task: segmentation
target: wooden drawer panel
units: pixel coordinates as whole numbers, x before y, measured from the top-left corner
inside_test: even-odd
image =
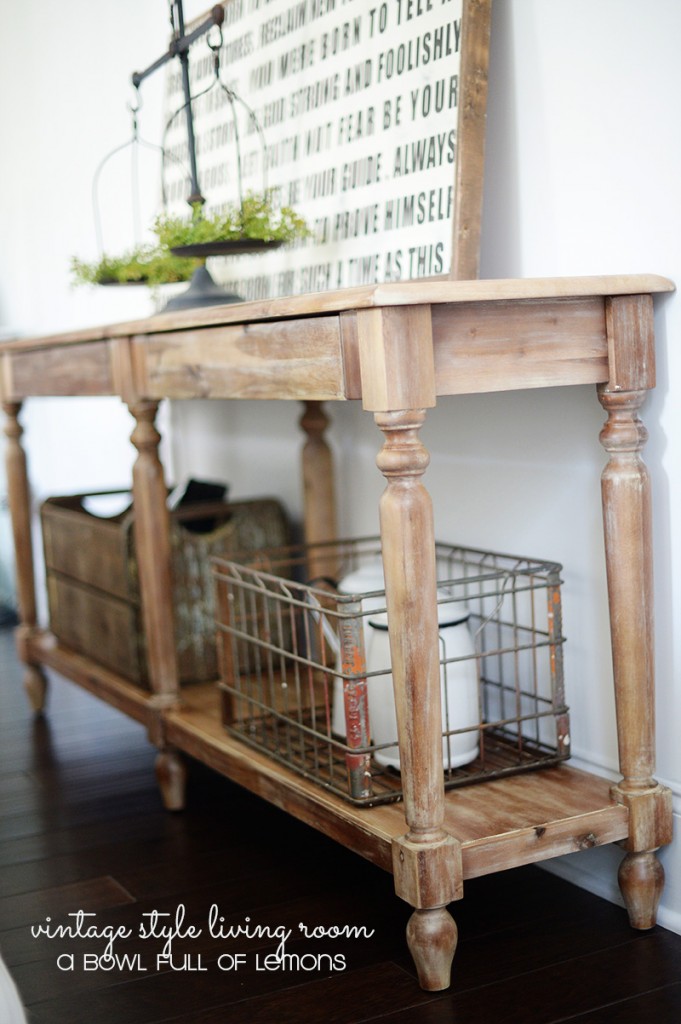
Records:
[[[6,394],[9,399],[19,399],[30,396],[87,396],[110,395],[115,393],[112,380],[109,342],[104,340],[90,343],[66,345],[8,353],[5,358],[4,379]]]
[[[338,316],[323,316],[310,319],[223,326],[144,336],[133,337],[133,362],[136,390],[142,397],[154,399],[165,398],[339,399],[344,396],[343,367],[339,320]]]
[[[437,395],[447,395],[600,382],[608,380],[608,352],[603,299],[597,298],[535,300],[432,306],[432,315]]]

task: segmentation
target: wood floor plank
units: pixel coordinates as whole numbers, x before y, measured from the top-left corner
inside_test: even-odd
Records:
[[[7,815],[0,823],[0,841],[21,839],[52,831],[66,830],[98,822],[111,820],[111,813],[106,806],[106,801],[94,798],[81,804],[66,806],[57,804],[52,800],[37,801],[31,810],[21,814]],[[122,793],[119,802],[111,795],[111,803],[117,803],[117,816],[123,816],[149,813],[157,810],[157,797],[145,788],[140,792]]]
[[[588,1013],[567,1019],[561,1024],[660,1024],[668,1024],[673,1021],[681,1021],[681,982],[665,986],[632,999],[617,1002],[596,1010],[589,1010]]]
[[[115,869],[117,878],[129,891],[138,896],[157,897],[187,890],[187,879],[199,879],[224,874],[227,878],[238,872],[245,874],[254,873],[271,865],[271,854],[264,845],[245,844],[236,837],[231,823],[213,819],[200,840],[192,841],[184,831],[169,830],[165,827],[178,821],[159,810],[157,829],[152,828],[153,817],[146,818],[150,834],[118,839],[117,833],[104,825],[99,830],[99,842],[61,853],[4,865],[0,874],[0,896],[32,891],[39,888],[69,884],[91,874],[103,874]]]
[[[249,921],[256,929],[286,929],[296,939],[301,921],[310,926],[341,924],[365,926],[373,932],[373,942],[356,943],[358,955],[373,945],[389,943],[394,955],[401,946],[408,912],[398,901],[387,899],[388,893],[378,891],[376,901],[368,908],[352,903],[353,885],[330,888],[323,879],[312,879],[304,893],[291,898],[291,892],[281,884],[281,877],[260,876],[224,884],[216,879],[199,895],[189,896],[182,904],[185,924],[201,930],[201,936],[185,940],[178,939],[172,944],[178,955],[195,952],[216,958],[221,952],[259,951],[271,942],[266,931],[264,936],[227,938],[211,934],[207,926],[211,906],[215,904],[224,921],[223,936],[230,927],[242,930]],[[28,928],[15,928],[0,933],[6,963],[12,967],[43,962],[42,986],[50,983],[60,975],[55,968],[56,957],[63,952],[72,952],[82,959],[83,953],[97,951],[104,943],[81,938],[54,940],[44,936],[33,937]],[[153,911],[167,915],[166,921],[175,920],[179,903],[175,900],[144,901],[110,908],[107,913],[98,915],[97,922],[116,931],[124,927],[133,935],[130,940],[117,943],[122,952],[137,951],[136,939],[143,916]],[[148,940],[144,944],[152,959],[163,944]],[[75,989],[81,980],[80,974],[74,974],[72,981]],[[54,924],[66,923],[66,918],[53,918]]]
[[[193,1019],[193,1024],[223,1024],[228,1020],[230,1024],[280,1024],[357,1024],[361,1022],[381,1019],[396,1003],[406,1008],[412,1022],[420,1021],[422,1011],[435,996],[414,987],[412,978],[393,963],[387,962],[341,975],[334,975],[283,990],[259,995],[250,999],[201,1011]],[[161,1024],[174,1024],[177,1018],[169,1017]]]
[[[567,905],[560,909],[560,926],[556,926],[556,917],[533,921],[518,921],[511,916],[505,923],[497,918],[497,927],[477,936],[465,923],[459,923],[459,941],[452,974],[454,988],[459,991],[498,983],[545,968],[550,968],[574,957],[608,951],[642,938],[644,934],[631,931],[623,911],[608,903],[592,903],[587,914],[580,907]],[[397,962],[415,975],[415,969],[407,949],[402,947],[396,958]]]
[[[10,864],[19,864],[29,861],[44,859],[47,853],[57,856],[76,856],[80,852],[99,847],[114,835],[118,840],[132,843],[158,838],[175,830],[172,817],[139,811],[133,815],[131,812],[118,814],[113,808],[105,822],[97,822],[76,826],[67,825],[0,841],[0,869]]]
[[[300,972],[261,970],[253,960],[241,973],[221,972],[217,980],[213,971],[161,975],[117,986],[118,1020],[130,1024],[158,1024],[162,1021],[190,1021],[194,1024],[259,1024],[263,1022],[281,1024],[353,1023],[382,1013],[396,1004],[422,1007],[433,997],[413,985],[413,979],[394,964],[371,965],[345,974],[324,977],[306,972],[303,985]],[[114,1024],[106,991],[81,994],[73,1008],[63,1000],[51,1000],[31,1006],[31,1024],[90,1024],[94,1021]],[[254,998],[243,999],[244,991],[258,993]]]
[[[653,933],[582,957],[573,947],[573,954],[556,964],[514,975],[502,981],[468,987],[464,969],[456,964],[452,989],[426,1005],[419,1017],[419,1024],[486,1024],[500,1019],[506,1024],[563,1024],[581,1016],[591,1024],[594,1013],[614,1004],[639,998],[677,977],[681,964],[679,937],[659,929]],[[398,1011],[381,1019],[382,1024],[411,1024],[414,1018],[407,1012]],[[544,935],[537,935],[537,949],[544,940]],[[679,1018],[669,1018],[664,1024],[670,1024]]]
[[[0,900],[0,921],[4,930],[41,922],[48,916],[53,922],[61,919],[67,914],[76,910],[82,910],[88,913],[95,913],[115,907],[135,903],[134,897],[114,879],[109,876],[104,876],[77,882],[68,885],[43,889],[36,892],[5,897]]]

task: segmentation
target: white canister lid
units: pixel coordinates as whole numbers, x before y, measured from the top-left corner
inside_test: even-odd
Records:
[[[452,600],[437,604],[438,625],[440,629],[456,626],[467,622],[470,617],[470,611],[465,602]],[[377,629],[388,630],[387,612],[373,615],[368,619],[368,624]],[[450,596],[447,592],[438,591],[438,598]]]
[[[368,593],[385,592],[385,582],[382,561],[374,560],[349,573],[338,584],[338,590],[340,594],[361,596]],[[443,598],[451,597],[451,593],[446,589],[437,590],[438,601],[437,610],[439,628],[452,627],[467,622],[470,616],[470,612],[465,602],[459,600],[443,601]],[[387,629],[387,612],[373,614],[368,620],[368,624],[378,629]]]
[[[377,591],[384,591],[385,585],[382,563],[378,561],[373,561],[351,572],[340,580],[337,588],[340,593],[347,595],[360,595]]]

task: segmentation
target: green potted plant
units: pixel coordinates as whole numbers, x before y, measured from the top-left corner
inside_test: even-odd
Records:
[[[195,256],[205,246],[205,255],[218,254],[223,251],[227,253],[239,251],[240,244],[249,251],[286,244],[310,236],[311,232],[303,218],[287,205],[275,209],[272,192],[264,193],[248,193],[240,204],[234,203],[227,204],[222,211],[207,215],[200,204],[195,204],[189,217],[171,217],[163,214],[156,219],[153,229],[161,247],[170,251],[186,254],[190,248]],[[213,251],[217,245],[218,251]]]
[[[277,247],[310,236],[311,232],[303,218],[288,206],[276,207],[272,192],[247,194],[240,203],[227,204],[221,211],[207,214],[199,203],[194,205],[188,217],[164,215],[157,216],[152,229],[158,241],[154,244],[136,247],[118,257],[103,255],[99,261],[90,264],[73,257],[71,267],[75,284],[145,284],[151,287],[189,280],[197,268],[208,256],[253,253]]]
[[[197,260],[185,257],[179,257],[154,245],[136,247],[118,256],[114,257],[104,254],[99,261],[88,263],[75,257],[71,261],[72,276],[76,284],[112,285],[117,284],[143,284],[153,287],[162,284],[186,281],[190,279],[197,265]]]

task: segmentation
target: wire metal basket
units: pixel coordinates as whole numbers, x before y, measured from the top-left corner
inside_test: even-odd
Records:
[[[379,537],[261,551],[253,561],[214,559],[218,641],[224,726],[232,734],[295,771],[359,806],[398,800],[402,795]],[[436,544],[443,734],[443,776],[446,789],[553,764],[569,756],[569,719],[564,697],[561,620],[560,564],[441,544]]]

